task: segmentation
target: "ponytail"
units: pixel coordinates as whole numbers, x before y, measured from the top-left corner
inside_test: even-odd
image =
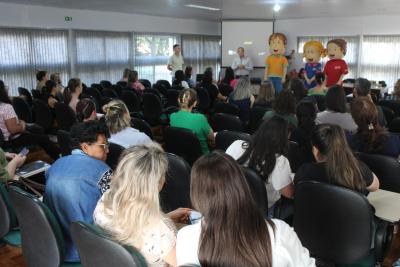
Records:
[[[180,93],[178,97],[180,107],[183,108],[189,108],[193,106],[197,100],[197,94],[195,90],[193,89],[183,89]]]
[[[72,93],[75,93],[78,86],[79,87],[81,84],[81,80],[78,78],[73,78],[69,80],[68,85],[64,90],[63,94],[64,98],[64,102],[67,104],[69,104],[72,98]]]

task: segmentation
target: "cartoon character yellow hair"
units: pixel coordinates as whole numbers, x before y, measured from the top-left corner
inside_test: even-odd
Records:
[[[326,55],[326,50],[321,42],[313,40],[306,42],[303,47],[303,55],[305,58],[305,50],[310,47],[313,47],[317,49],[317,51],[319,51],[321,58],[325,57]]]

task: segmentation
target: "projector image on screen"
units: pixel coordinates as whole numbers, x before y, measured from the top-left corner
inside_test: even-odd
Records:
[[[227,67],[231,66],[234,58],[237,53],[237,48],[242,46],[245,50],[245,54],[251,59],[254,67],[265,67],[265,58],[269,55],[268,48],[268,38],[273,32],[273,21],[257,21],[235,20],[227,20],[222,22],[222,66]]]

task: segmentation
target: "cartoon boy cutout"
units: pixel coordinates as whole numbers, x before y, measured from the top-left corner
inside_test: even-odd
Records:
[[[282,85],[285,81],[286,73],[287,73],[288,61],[285,55],[285,50],[287,42],[286,36],[281,33],[275,33],[269,36],[269,45],[270,55],[266,58],[265,63],[266,64],[265,71],[264,80],[270,80],[273,84],[277,95],[282,89]]]
[[[341,39],[333,39],[328,42],[327,47],[327,54],[330,59],[326,64],[323,72],[325,75],[326,87],[330,87],[336,84],[342,85],[343,78],[348,72],[348,68],[347,63],[342,59],[346,54],[347,48],[347,44],[345,40]]]
[[[307,90],[316,87],[317,83],[315,79],[318,72],[322,72],[322,66],[320,62],[321,57],[325,57],[325,50],[321,42],[312,40],[305,43],[303,47],[303,54],[306,61],[305,67],[304,69],[305,73],[304,77],[305,79],[304,84]]]

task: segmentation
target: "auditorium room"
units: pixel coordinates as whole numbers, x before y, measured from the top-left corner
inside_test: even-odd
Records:
[[[400,0],[161,0],[0,0],[0,267],[7,267],[388,267],[400,267],[400,27]]]

